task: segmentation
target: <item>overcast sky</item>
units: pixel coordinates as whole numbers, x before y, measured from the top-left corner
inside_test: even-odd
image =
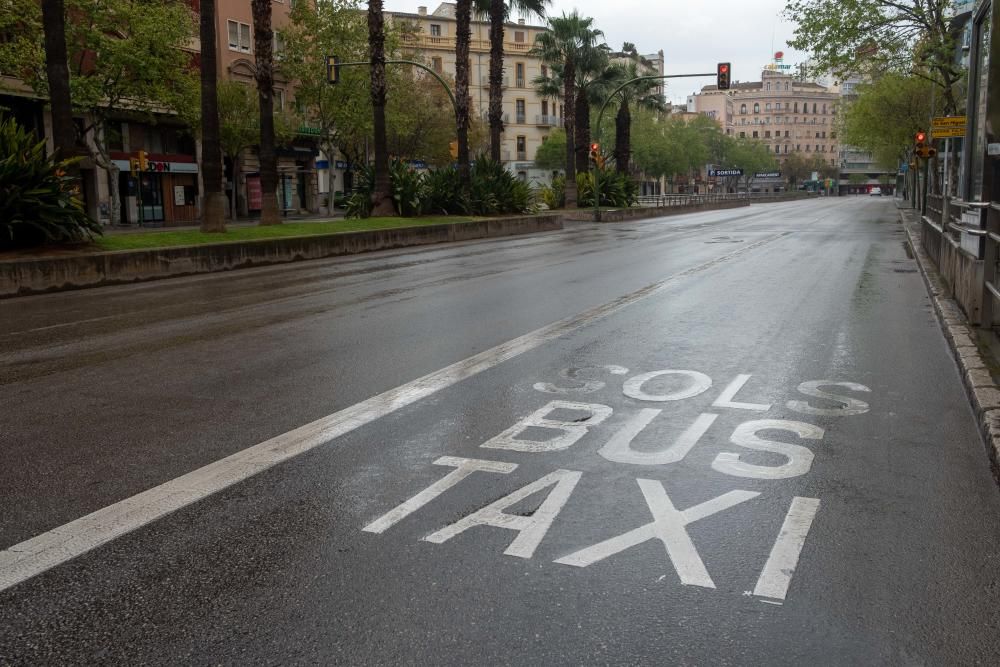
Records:
[[[577,9],[581,14],[595,18],[596,27],[604,32],[607,43],[617,50],[626,41],[633,42],[641,54],[654,53],[662,49],[665,55],[666,73],[714,72],[716,62],[731,61],[734,81],[758,80],[763,66],[770,62],[774,51],[784,51],[784,64],[794,65],[805,59],[805,55],[787,48],[786,41],[793,36],[794,25],[779,17],[786,0],[718,0],[714,2],[693,0],[553,0],[549,14],[557,16]],[[668,81],[667,95],[673,102],[683,103],[689,94],[714,81],[714,77],[705,79],[683,79]],[[418,5],[426,5],[431,13],[440,4],[432,0],[383,0],[386,10],[415,12]]]

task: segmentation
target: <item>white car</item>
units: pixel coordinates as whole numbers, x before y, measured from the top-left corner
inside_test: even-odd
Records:
[[[870,194],[872,196],[881,196],[882,193],[880,188],[879,187],[875,187],[871,189]]]

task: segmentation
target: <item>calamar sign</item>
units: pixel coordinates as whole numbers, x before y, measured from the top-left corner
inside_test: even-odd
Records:
[[[765,66],[765,70],[777,71],[790,70],[792,66],[783,64],[783,52],[779,51],[774,54],[773,62]]]

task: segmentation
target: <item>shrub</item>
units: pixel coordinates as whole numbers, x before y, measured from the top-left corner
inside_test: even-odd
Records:
[[[565,177],[559,176],[552,179],[551,185],[542,188],[540,192],[540,196],[542,200],[548,208],[550,210],[560,209],[565,207]]]
[[[59,243],[83,242],[102,232],[99,225],[86,214],[81,200],[76,193],[74,181],[65,174],[77,160],[57,160],[45,154],[45,140],[39,141],[27,131],[19,127],[13,119],[0,119],[0,249],[38,245],[46,242]]]
[[[353,192],[347,199],[345,217],[350,218],[369,218],[372,210],[372,196],[374,188],[374,168],[370,165],[361,165],[355,169],[355,186]]]
[[[601,193],[601,206],[625,207],[631,206],[637,200],[638,186],[625,174],[620,174],[610,169],[603,169],[596,172],[599,180]],[[594,181],[592,173],[588,172],[577,174],[578,194],[578,207],[594,207]]]
[[[412,217],[421,214],[426,196],[426,188],[423,175],[414,170],[406,164],[398,160],[393,160],[390,165],[390,176],[394,205],[397,213],[404,217]]]
[[[534,194],[526,183],[521,182],[499,162],[481,155],[471,168],[469,197],[470,213],[477,215],[489,215],[507,213],[531,213],[535,211]]]
[[[468,198],[462,192],[458,171],[450,167],[429,171],[424,177],[426,188],[426,196],[423,208],[424,213],[433,214],[456,215],[468,214],[470,209]]]

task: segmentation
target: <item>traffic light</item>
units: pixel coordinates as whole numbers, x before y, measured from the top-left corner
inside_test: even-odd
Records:
[[[458,155],[458,141],[454,140],[449,143],[449,153],[453,159],[457,159]]]
[[[139,150],[138,153],[137,164],[138,170],[142,172],[146,171],[148,167],[148,163],[147,154],[144,150]]]
[[[591,161],[598,165],[600,156],[600,148],[599,143],[593,142],[590,146],[590,157]]]
[[[730,90],[731,72],[730,63],[717,63],[717,86],[718,90]]]
[[[339,57],[335,56],[326,56],[327,78],[327,82],[331,84],[339,84],[340,61]]]
[[[916,133],[914,138],[915,144],[914,149],[914,153],[917,157],[926,159],[935,157],[937,153],[937,150],[927,144],[927,133],[921,130]]]

